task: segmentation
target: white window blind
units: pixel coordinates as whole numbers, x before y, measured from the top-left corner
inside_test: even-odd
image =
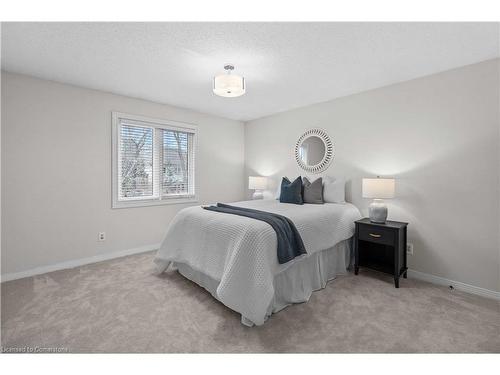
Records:
[[[137,199],[145,197],[149,198],[153,197],[153,187],[154,183],[153,168],[154,161],[153,158],[153,128],[131,125],[121,123],[119,130],[119,158],[120,164],[119,168],[120,172],[118,176],[119,192],[120,199]]]
[[[113,113],[113,154],[114,158],[113,169],[113,207],[120,207],[182,202],[195,199],[195,146],[196,128],[191,125],[143,118],[136,116]]]
[[[188,196],[194,195],[194,181],[192,181],[194,174],[194,153],[188,152],[193,146],[193,134],[180,131],[164,130],[161,130],[162,136],[162,187],[161,191],[163,196],[167,197]]]

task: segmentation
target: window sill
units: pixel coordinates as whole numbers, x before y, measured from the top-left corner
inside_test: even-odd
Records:
[[[197,203],[198,201],[197,197],[193,197],[189,198],[168,198],[161,200],[142,200],[120,201],[114,201],[112,204],[112,209],[131,208],[139,207],[158,206],[165,205],[180,204]]]

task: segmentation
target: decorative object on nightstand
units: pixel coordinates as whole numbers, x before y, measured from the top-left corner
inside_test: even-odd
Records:
[[[249,188],[250,190],[254,190],[252,197],[253,200],[259,199],[263,199],[263,190],[265,190],[267,186],[267,179],[266,177],[254,176],[249,176]]]
[[[406,251],[407,243],[407,222],[388,221],[384,223],[372,223],[368,217],[355,222],[355,236],[354,240],[355,258],[355,274],[358,274],[360,266],[391,274],[393,275],[396,288],[399,288],[399,279],[402,274],[405,279],[407,276],[407,255]]]
[[[392,198],[394,197],[395,189],[395,180],[391,178],[378,178],[363,178],[362,183],[362,194],[363,198],[373,198],[374,200],[369,206],[369,217],[371,222],[376,223],[385,223],[387,218],[388,209],[383,199]]]

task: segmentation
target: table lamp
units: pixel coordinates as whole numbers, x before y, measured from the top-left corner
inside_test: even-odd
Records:
[[[378,223],[385,223],[387,218],[388,210],[386,204],[382,199],[393,198],[395,193],[395,180],[391,178],[376,178],[362,178],[362,198],[374,198],[373,202],[369,206],[369,217],[371,222]]]
[[[249,188],[250,190],[254,190],[252,197],[253,200],[259,199],[263,199],[263,190],[266,189],[267,185],[267,178],[265,177],[253,176],[249,176]]]

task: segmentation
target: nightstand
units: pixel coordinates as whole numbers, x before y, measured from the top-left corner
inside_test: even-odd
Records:
[[[387,273],[393,275],[396,288],[399,288],[399,279],[402,274],[405,279],[407,276],[407,256],[406,252],[407,242],[407,227],[408,223],[392,221],[387,221],[383,224],[370,222],[369,218],[365,218],[355,222],[355,236],[354,240],[355,260],[355,274],[358,274],[360,266]]]

